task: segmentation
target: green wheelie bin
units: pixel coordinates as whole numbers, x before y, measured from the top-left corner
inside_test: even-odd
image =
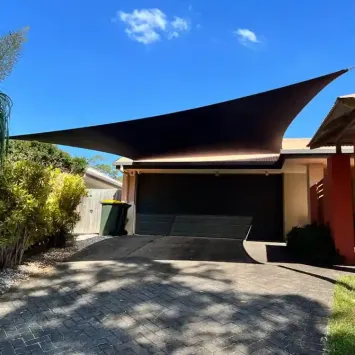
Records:
[[[120,201],[114,200],[105,200],[101,202],[102,206],[101,220],[100,227],[100,235],[117,236],[121,235],[125,235],[128,233],[125,229],[126,222],[127,218],[127,211],[131,205]]]

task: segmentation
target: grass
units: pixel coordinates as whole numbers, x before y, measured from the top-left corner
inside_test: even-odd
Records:
[[[328,353],[332,355],[355,355],[355,275],[348,275],[339,279],[335,287],[333,303],[333,309],[331,318],[329,324],[327,346],[329,352]]]

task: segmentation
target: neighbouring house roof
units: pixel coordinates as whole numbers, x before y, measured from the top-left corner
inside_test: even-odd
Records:
[[[341,145],[353,145],[355,141],[355,94],[350,94],[352,95],[341,96],[337,98],[335,103],[330,111],[313,137],[309,144],[310,148],[313,149],[322,147]]]
[[[107,175],[91,167],[88,167],[85,171],[84,177],[84,181],[85,181],[89,188],[112,188],[121,189],[122,187],[122,182],[119,181],[114,179]]]
[[[345,69],[324,76],[265,92],[207,106],[148,118],[102,125],[89,127],[10,137],[14,139],[32,140],[97,150],[124,156],[135,160],[170,157],[192,156],[197,154],[218,156],[235,155],[254,155],[279,154],[284,134],[289,125],[298,114],[321,90],[336,78],[349,70]]]
[[[315,157],[325,155],[334,154],[336,153],[336,149],[335,145],[324,147],[319,147],[316,149],[311,149],[309,146],[311,138],[284,138],[282,145],[281,154],[288,157],[292,157],[293,155],[298,156],[313,156]],[[341,150],[345,153],[350,154],[354,152],[354,149],[352,145],[343,145]]]

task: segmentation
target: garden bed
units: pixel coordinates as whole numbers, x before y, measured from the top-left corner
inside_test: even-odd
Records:
[[[74,239],[66,248],[52,248],[44,251],[39,248],[37,250],[33,250],[25,256],[23,263],[16,268],[8,268],[0,271],[0,295],[6,292],[9,288],[13,287],[26,280],[32,275],[46,272],[48,268],[55,265],[59,262],[65,261],[67,259],[90,245],[111,237],[94,235],[80,235],[74,237]]]

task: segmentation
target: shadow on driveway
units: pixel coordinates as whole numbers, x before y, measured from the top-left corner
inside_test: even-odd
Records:
[[[0,354],[117,354],[132,355],[169,354],[178,355],[243,354],[322,354],[334,283],[329,282],[328,270],[322,271],[326,277],[317,277],[312,269],[306,269],[302,272],[289,268],[250,262],[240,241],[168,237],[127,237],[108,239],[90,246],[65,263],[61,263],[49,273],[34,277],[4,295],[0,304]]]
[[[56,267],[52,274],[36,277],[14,289],[1,300],[0,342],[0,353],[7,354],[21,353],[104,354],[177,354],[316,354],[323,349],[322,338],[325,334],[328,312],[329,289],[324,281],[271,266],[255,264],[187,261],[157,261],[146,258],[124,258],[118,261],[74,262],[62,263]]]
[[[183,237],[165,237],[143,236],[126,236],[107,239],[101,242],[92,245],[73,256],[69,261],[79,261],[120,260],[124,258],[146,258],[156,260],[185,260],[227,262],[251,263],[255,263],[245,252],[242,241],[236,240]]]

